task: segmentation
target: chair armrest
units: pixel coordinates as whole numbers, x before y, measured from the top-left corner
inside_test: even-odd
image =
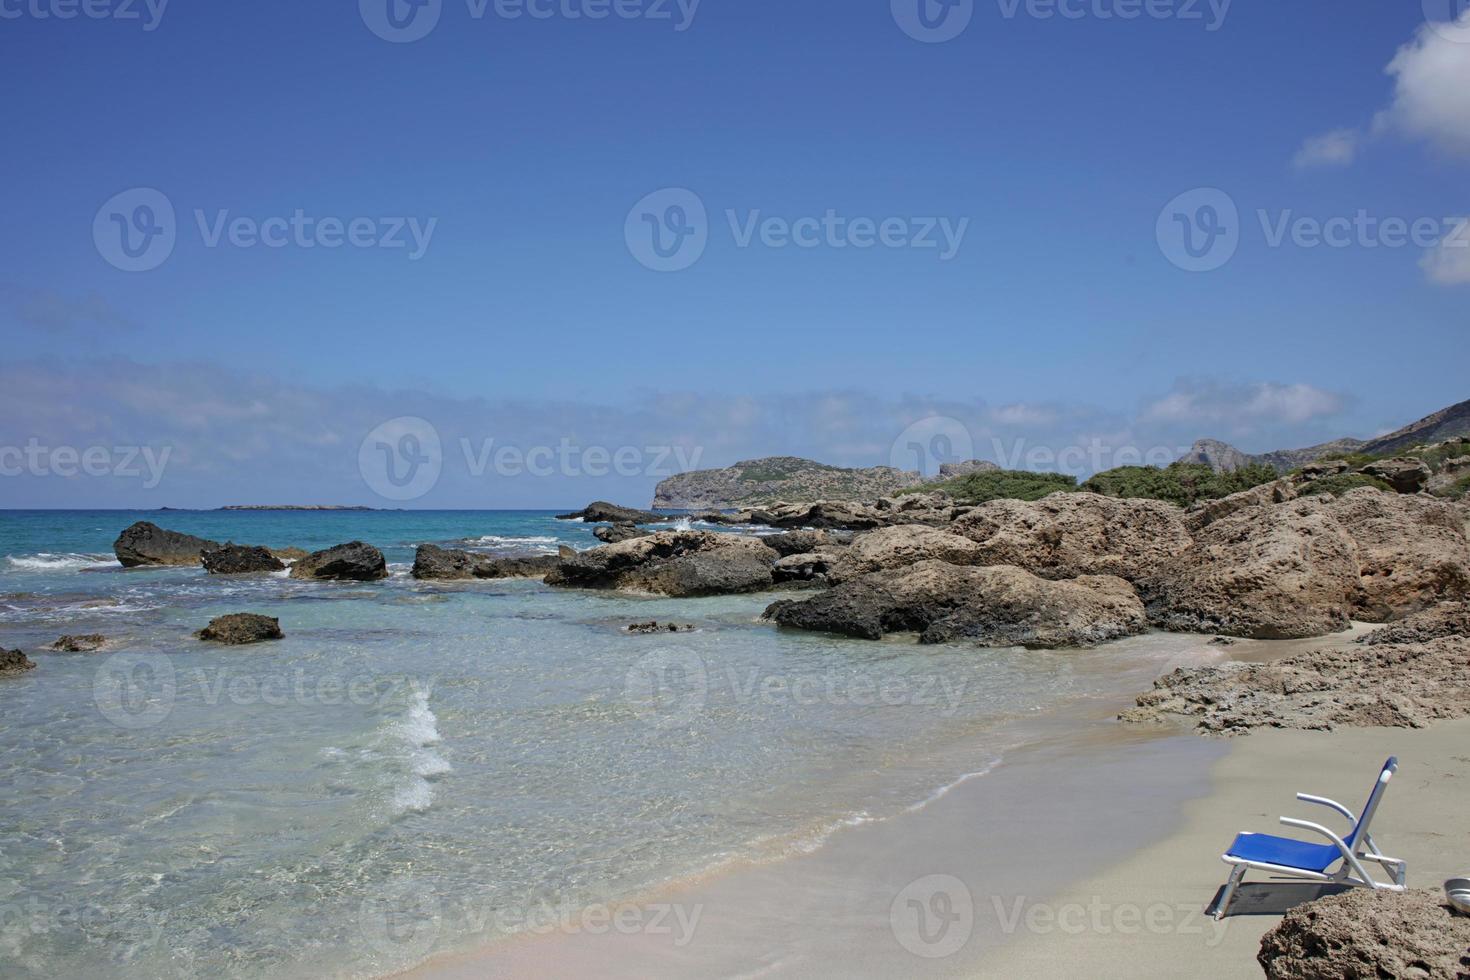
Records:
[[[1296,797],[1299,801],[1326,806],[1336,811],[1349,821],[1355,828],[1357,824],[1357,817],[1351,810],[1339,803],[1330,799],[1307,794],[1297,793]]]
[[[1343,859],[1353,870],[1364,883],[1371,883],[1371,879],[1357,857],[1341,838],[1324,826],[1304,820],[1286,817],[1281,817],[1280,821],[1283,825],[1313,831],[1322,835],[1332,842],[1337,848]]]

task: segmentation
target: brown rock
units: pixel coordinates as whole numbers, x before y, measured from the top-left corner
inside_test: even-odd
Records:
[[[594,589],[612,589],[677,596],[719,595],[757,591],[771,587],[776,553],[756,538],[704,531],[663,531],[652,535],[594,548],[562,560],[546,578],[547,585]]]
[[[1407,494],[1418,493],[1426,487],[1432,475],[1430,467],[1420,460],[1407,458],[1395,458],[1376,461],[1362,467],[1361,472],[1365,475],[1379,479],[1393,487],[1396,492]]]
[[[17,674],[36,668],[36,664],[28,659],[20,649],[8,650],[0,649],[0,675]]]
[[[837,557],[830,570],[831,581],[838,582],[875,572],[896,569],[929,560],[936,560],[955,565],[976,565],[985,563],[986,551],[980,544],[960,535],[922,525],[901,525],[858,534],[850,546]]]
[[[100,634],[89,634],[85,635],[64,635],[52,644],[51,649],[60,652],[80,653],[85,652],[94,652],[102,648],[106,643],[106,637]]]
[[[1424,643],[1434,639],[1450,636],[1470,637],[1470,604],[1463,602],[1446,602],[1410,615],[1404,619],[1358,638],[1358,642],[1373,645],[1396,643]]]
[[[1269,980],[1409,980],[1462,980],[1470,975],[1470,916],[1459,915],[1435,892],[1420,890],[1398,893],[1358,888],[1341,894],[1324,897],[1294,908],[1262,938],[1257,959]]]
[[[244,645],[283,638],[278,619],[247,613],[226,615],[212,620],[207,627],[195,634],[200,640],[216,642],[226,645]]]

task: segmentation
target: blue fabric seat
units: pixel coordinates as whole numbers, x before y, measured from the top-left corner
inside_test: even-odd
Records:
[[[1325,873],[1327,868],[1342,858],[1342,854],[1335,845],[1312,843],[1263,834],[1246,832],[1238,835],[1226,853],[1227,857],[1247,861]]]

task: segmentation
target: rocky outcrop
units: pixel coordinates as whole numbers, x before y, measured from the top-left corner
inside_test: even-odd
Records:
[[[125,529],[114,543],[114,552],[119,562],[125,567],[199,565],[203,551],[219,549],[223,546],[216,542],[164,529],[150,522],[140,521]]]
[[[1346,650],[1322,649],[1266,664],[1239,663],[1178,669],[1155,682],[1153,690],[1137,698],[1137,706],[1122,714],[1124,722],[1153,722],[1180,716],[1196,719],[1196,730],[1207,735],[1241,735],[1257,727],[1330,730],[1336,727],[1422,727],[1436,719],[1461,717],[1470,714],[1470,639],[1456,636],[1419,644],[1388,644]]]
[[[795,457],[773,457],[741,462],[724,469],[697,471],[678,475],[658,483],[652,505],[659,509],[724,510],[768,506],[778,501],[869,501],[923,484],[921,474],[882,466],[865,469],[845,469]]]
[[[36,664],[27,658],[21,650],[6,650],[0,647],[0,676],[11,674],[19,674],[35,668]]]
[[[836,586],[807,599],[777,602],[766,610],[765,617],[784,627],[833,633],[873,640],[893,632],[918,632],[923,643],[971,641],[984,646],[1070,647],[1094,645],[1115,638],[1142,632],[1146,627],[1145,611],[1130,585],[1117,577],[1085,576],[1067,581],[1045,580],[1016,567],[962,567],[939,561],[924,561],[895,572],[870,574]]]
[[[1470,916],[1458,915],[1437,892],[1419,890],[1397,893],[1359,888],[1298,905],[1262,937],[1257,958],[1268,980],[1370,980],[1377,978],[1414,978],[1418,980],[1461,980],[1470,975]]]
[[[359,541],[355,541],[310,554],[296,562],[291,568],[290,578],[297,579],[341,581],[377,581],[387,577],[388,573],[384,556],[377,548]]]
[[[1372,645],[1403,643],[1422,643],[1444,637],[1455,636],[1470,637],[1470,603],[1462,601],[1440,603],[1433,607],[1413,614],[1393,624],[1385,626],[1359,638],[1357,642]]]
[[[829,551],[822,551],[788,556],[778,559],[772,568],[773,581],[777,584],[790,583],[812,583],[825,584],[839,554]]]
[[[58,652],[79,653],[86,653],[95,652],[103,648],[107,642],[106,637],[100,634],[88,634],[84,635],[63,635],[51,645],[51,649]]]
[[[598,501],[577,512],[557,516],[557,520],[578,520],[588,523],[630,524],[634,525],[645,524],[667,523],[674,519],[673,515],[656,513],[624,507],[603,501]]]
[[[1192,547],[1165,561],[1139,582],[1153,624],[1168,630],[1264,639],[1277,639],[1319,636],[1346,629],[1358,586],[1357,552],[1345,530],[1328,514],[1322,501],[1310,499],[1246,510],[1213,522],[1199,532]]]
[[[1233,472],[1254,464],[1254,458],[1234,447],[1214,439],[1202,439],[1195,442],[1188,452],[1181,456],[1178,462],[1209,465],[1216,473]]]
[[[413,578],[421,580],[453,580],[531,578],[541,578],[554,569],[562,559],[557,556],[495,557],[465,551],[445,549],[430,543],[418,547],[411,574]]]
[[[202,564],[208,574],[230,575],[281,571],[287,567],[269,550],[263,547],[237,545],[229,543],[219,549],[203,551]]]
[[[760,538],[761,542],[783,557],[814,552],[835,545],[835,538],[826,531],[792,531],[783,534],[771,535]]]
[[[1055,493],[1039,501],[998,500],[978,505],[948,529],[977,543],[981,548],[973,564],[1014,565],[1044,578],[1063,579],[1088,574],[1116,575],[1133,582],[1193,545],[1179,508],[1160,501],[1116,498],[1088,493]]]
[[[635,525],[630,523],[620,523],[618,524],[599,526],[594,529],[593,533],[595,538],[604,543],[612,544],[638,537],[645,536],[653,532],[641,530]]]
[[[1430,467],[1418,459],[1404,458],[1392,458],[1372,462],[1362,467],[1360,473],[1384,481],[1398,493],[1409,494],[1418,493],[1426,487],[1432,475]]]
[[[956,565],[975,565],[984,563],[985,553],[981,546],[967,537],[921,525],[906,525],[878,529],[861,534],[835,559],[829,577],[838,582],[875,572],[897,569],[928,560],[937,560]]]
[[[1355,598],[1354,617],[1371,622],[1386,622],[1432,606],[1440,600],[1470,595],[1470,544],[1462,518],[1450,504],[1432,498],[1388,493],[1363,487],[1336,498],[1326,498],[1325,511],[1344,528],[1354,542],[1361,575],[1361,588]]]
[[[651,635],[669,633],[693,632],[695,628],[691,625],[681,625],[674,623],[661,624],[655,621],[644,623],[631,624],[624,628],[624,632],[634,635]]]
[[[1470,436],[1470,399],[1443,409],[1392,433],[1374,439],[1360,446],[1362,452],[1374,455],[1394,454],[1417,445],[1427,445],[1459,437]]]
[[[308,556],[307,550],[297,547],[286,547],[284,548],[275,548],[269,549],[274,556],[283,562],[292,562],[297,561]]]
[[[250,613],[224,615],[213,620],[195,635],[199,640],[229,645],[245,645],[284,638],[278,619]]]
[[[771,587],[776,553],[756,538],[702,531],[662,531],[652,535],[592,549],[562,560],[546,578],[547,584],[570,588],[609,589],[688,597],[751,592]]]
[[[1221,498],[1197,503],[1186,512],[1184,522],[1191,533],[1197,532],[1218,520],[1255,508],[1288,502],[1300,496],[1301,482],[1291,479],[1281,479]]]
[[[975,473],[999,471],[1003,468],[994,462],[983,460],[969,460],[955,463],[945,463],[941,465],[938,478],[939,481],[955,479]]]

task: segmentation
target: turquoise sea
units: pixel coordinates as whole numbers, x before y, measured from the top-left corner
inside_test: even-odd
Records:
[[[415,583],[407,574],[415,546],[427,542],[513,555],[595,545],[589,525],[556,521],[551,512],[85,512],[0,512],[0,647],[24,649],[39,668],[0,680],[0,772],[6,827],[0,853],[0,975],[7,977],[376,977],[437,955],[502,940],[545,912],[618,899],[720,867],[811,850],[846,825],[896,816],[995,765],[1015,743],[1018,720],[1147,683],[1168,651],[1147,638],[1098,651],[1045,653],[861,641],[782,632],[759,620],[772,595],[677,601],[553,590],[538,582]],[[219,540],[314,549],[359,538],[383,549],[394,574],[382,584],[320,584],[275,575],[224,579],[193,569],[122,570],[110,553],[116,534],[137,519]],[[247,610],[280,618],[286,639],[243,649],[206,645],[192,635],[214,616]],[[110,643],[99,653],[69,654],[45,650],[60,634],[103,633]],[[649,619],[695,626],[679,635],[630,636],[621,627]]]

